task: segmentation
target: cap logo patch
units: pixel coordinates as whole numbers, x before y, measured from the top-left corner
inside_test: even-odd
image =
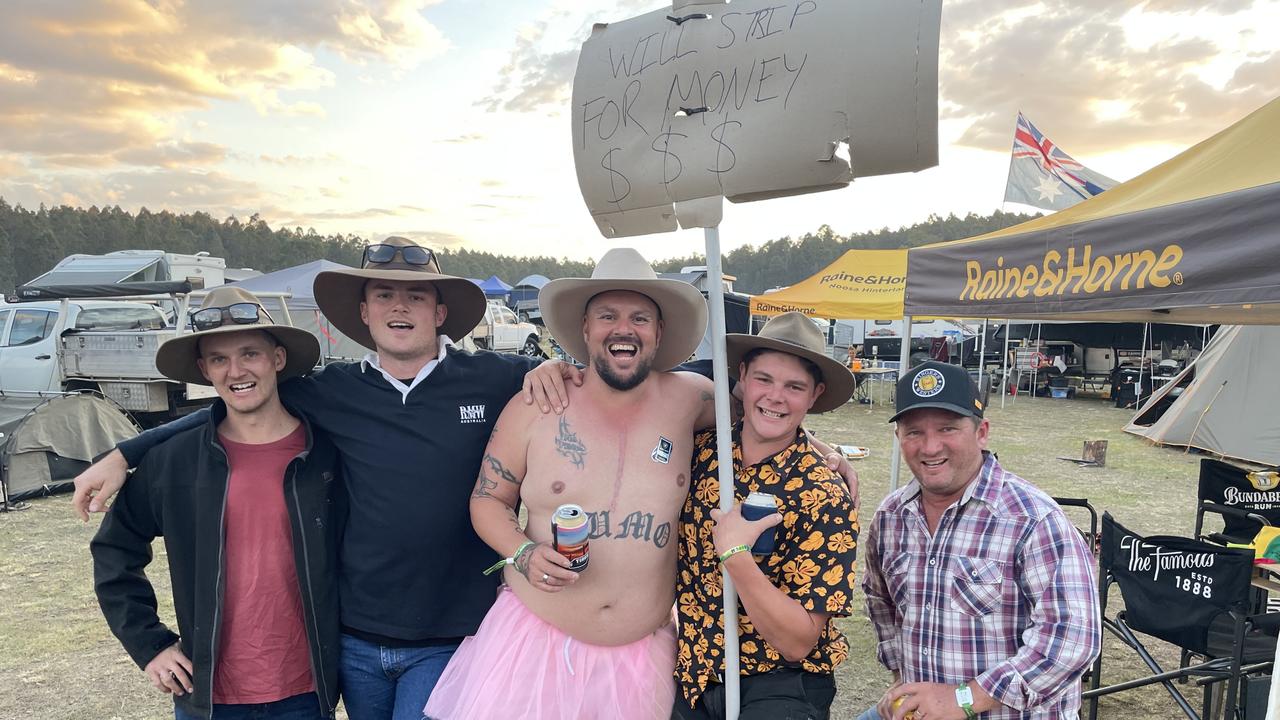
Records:
[[[912,380],[912,390],[916,396],[923,398],[933,397],[942,391],[945,385],[945,380],[942,374],[938,371],[931,368],[927,368],[918,373]]]

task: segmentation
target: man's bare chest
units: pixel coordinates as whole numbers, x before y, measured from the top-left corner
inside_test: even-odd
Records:
[[[569,414],[547,418],[533,430],[527,454],[527,470],[520,495],[532,514],[548,513],[561,504],[574,503],[593,513],[602,512],[623,517],[635,512],[665,519],[676,516],[687,492],[692,446],[692,419],[653,417],[634,418],[620,422],[593,422],[591,418]]]

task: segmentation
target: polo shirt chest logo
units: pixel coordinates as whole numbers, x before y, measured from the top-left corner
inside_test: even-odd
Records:
[[[463,405],[459,406],[460,418],[460,423],[464,424],[471,423],[484,423],[486,406],[482,404],[476,405]]]

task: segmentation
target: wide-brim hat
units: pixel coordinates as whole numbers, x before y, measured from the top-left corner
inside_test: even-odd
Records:
[[[166,377],[178,381],[203,385],[212,385],[201,372],[197,363],[200,339],[211,335],[256,330],[269,332],[286,351],[286,365],[276,374],[280,381],[307,373],[315,367],[320,357],[320,347],[317,339],[307,331],[273,322],[257,297],[245,290],[235,287],[217,287],[206,295],[199,309],[226,307],[246,302],[259,307],[259,318],[257,323],[239,323],[229,322],[211,329],[186,333],[169,339],[159,346],[155,360],[157,369]]]
[[[631,291],[647,296],[658,306],[663,324],[662,336],[653,361],[653,369],[659,371],[668,370],[686,361],[696,350],[706,331],[708,311],[707,304],[700,291],[691,284],[680,280],[658,278],[649,264],[635,249],[619,248],[608,251],[597,264],[590,278],[563,278],[550,281],[540,289],[538,301],[544,322],[562,349],[572,357],[583,363],[589,362],[589,353],[583,333],[583,322],[588,301],[597,294],[610,291]]]
[[[812,362],[819,368],[825,389],[815,400],[809,413],[823,413],[839,407],[847,402],[852,395],[855,385],[854,377],[844,365],[825,354],[825,338],[811,319],[799,312],[788,312],[770,319],[756,335],[732,333],[726,335],[727,358],[730,372],[737,372],[745,355],[755,349],[766,349],[790,354]]]
[[[365,260],[360,269],[327,270],[317,274],[313,284],[313,292],[318,308],[335,327],[348,337],[369,349],[376,350],[372,336],[360,313],[360,304],[364,299],[364,284],[373,279],[433,283],[439,294],[439,304],[447,306],[446,320],[435,332],[457,340],[471,332],[484,316],[487,301],[482,290],[468,279],[442,274],[434,253],[427,265],[415,265],[404,262],[402,254],[398,253],[389,262],[378,263]],[[405,238],[392,236],[379,243],[401,247],[413,247],[417,244]]]

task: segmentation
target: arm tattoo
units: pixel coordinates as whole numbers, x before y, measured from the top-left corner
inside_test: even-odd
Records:
[[[502,464],[500,460],[490,454],[486,454],[483,460],[499,477],[508,482],[515,485],[519,485],[522,482]],[[485,475],[483,466],[480,474]],[[494,485],[496,488],[496,481]]]
[[[471,496],[473,498],[482,498],[486,497],[491,498],[495,497],[489,492],[497,487],[497,483],[487,477],[486,473],[482,469],[478,477],[477,483]]]
[[[559,454],[569,459],[576,468],[583,469],[587,450],[585,446],[569,428],[567,418],[561,417],[559,421],[559,430],[555,440],[556,449]]]
[[[700,398],[701,402],[706,403],[714,401],[714,394],[708,392],[704,390],[700,392]]]

